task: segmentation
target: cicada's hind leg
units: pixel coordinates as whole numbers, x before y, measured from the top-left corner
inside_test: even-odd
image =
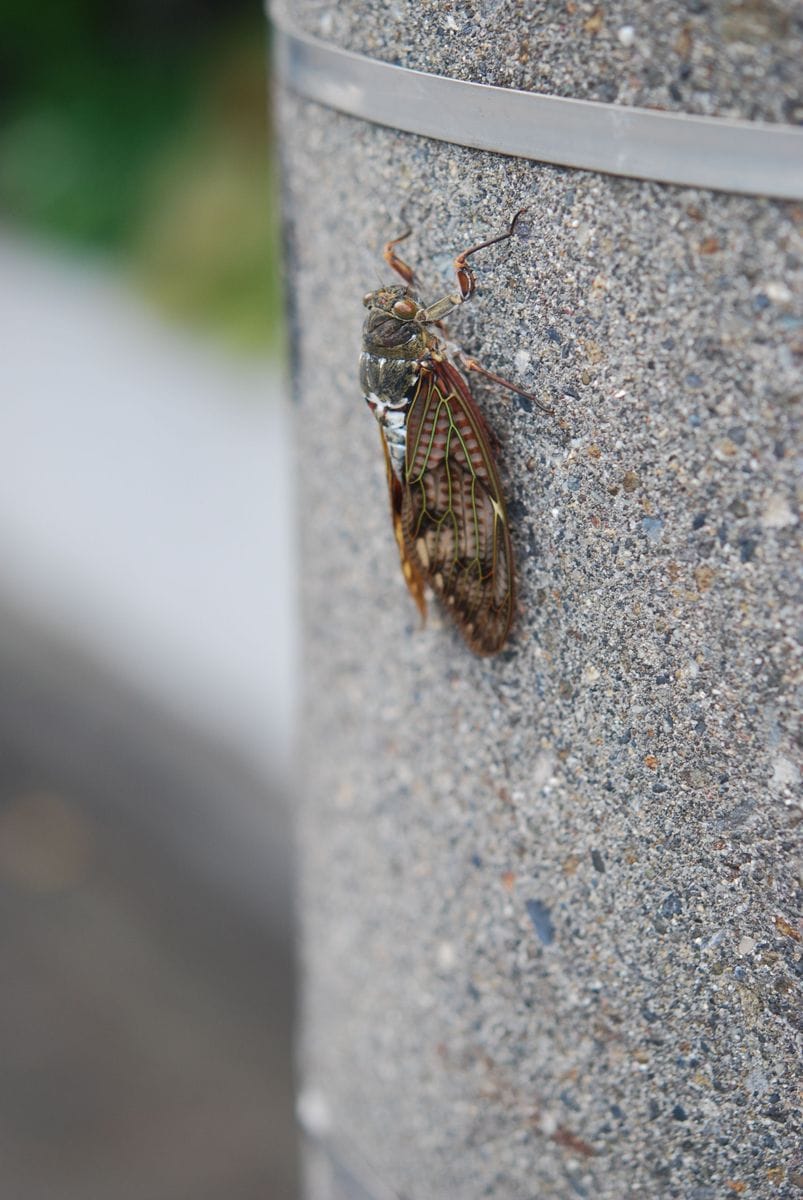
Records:
[[[517,221],[526,210],[522,209],[515,214],[508,230],[504,233],[474,246],[458,255],[454,261],[454,265],[458,290],[448,294],[428,307],[418,318],[425,323],[437,323],[450,312],[470,298],[476,289],[476,275],[467,261],[469,257],[481,250],[512,237]]]
[[[415,281],[414,270],[395,253],[395,247],[410,236],[412,231],[408,230],[398,237],[386,243],[383,252],[383,257],[385,261],[405,282],[408,286],[412,286]]]

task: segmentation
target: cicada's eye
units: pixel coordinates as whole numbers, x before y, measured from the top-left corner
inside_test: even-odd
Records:
[[[395,316],[408,320],[414,317],[417,311],[417,305],[412,299],[406,298],[402,298],[395,302],[392,310]]]
[[[363,298],[363,304],[365,307],[369,307],[372,301],[373,297],[373,293],[366,293]]]

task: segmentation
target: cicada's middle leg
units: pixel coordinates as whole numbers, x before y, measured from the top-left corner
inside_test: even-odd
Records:
[[[554,415],[554,410],[536,395],[521,388],[486,368],[475,359],[459,352],[458,357],[461,364],[466,370],[481,374],[486,378],[500,386],[532,401],[540,410],[549,415]]]

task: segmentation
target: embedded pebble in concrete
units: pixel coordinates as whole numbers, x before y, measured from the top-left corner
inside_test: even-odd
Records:
[[[618,179],[494,157],[370,126],[286,95],[281,100],[292,291],[306,645],[305,793],[299,816],[304,988],[301,1065],[304,1087],[324,1097],[332,1121],[327,1143],[371,1197],[389,1188],[411,1200],[508,1198],[793,1197],[803,1185],[794,1157],[799,1121],[796,988],[803,946],[799,921],[799,768],[792,691],[800,653],[793,636],[800,563],[794,456],[802,332],[799,206]],[[363,294],[385,275],[381,243],[412,226],[408,250],[427,298],[447,290],[453,253],[501,230],[521,206],[529,208],[512,241],[477,256],[478,294],[449,320],[450,334],[483,362],[554,406],[554,419],[479,380],[474,389],[497,439],[519,571],[519,614],[508,648],[492,660],[475,660],[435,606],[423,630],[399,572],[377,432],[356,384]],[[621,103],[666,96],[683,60],[692,65],[678,108],[776,118],[786,103],[787,53],[772,31],[796,36],[791,6],[606,4],[598,33],[581,32],[595,6],[548,6],[539,24],[508,4],[418,5],[414,29],[399,6],[299,4],[304,25],[363,52],[474,78],[482,56],[494,83],[543,68],[507,56],[510,40],[552,47],[550,90],[587,95],[603,76],[578,64],[605,62]],[[735,24],[744,28],[701,92],[695,56]],[[655,51],[690,25],[688,59]],[[650,69],[626,70],[619,59],[651,45]],[[310,1183],[310,1200],[352,1193]],[[464,34],[437,51],[452,19]],[[754,65],[778,67],[758,80]],[[632,25],[630,47],[616,32]]]

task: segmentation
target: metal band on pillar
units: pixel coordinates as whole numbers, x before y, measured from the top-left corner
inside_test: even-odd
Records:
[[[273,13],[278,71],[288,87],[304,97],[358,118],[406,132],[481,150],[578,169],[659,182],[743,194],[795,200],[803,199],[803,129],[787,125],[697,116],[565,98],[456,80],[390,64],[335,47],[288,26],[281,15]]]

